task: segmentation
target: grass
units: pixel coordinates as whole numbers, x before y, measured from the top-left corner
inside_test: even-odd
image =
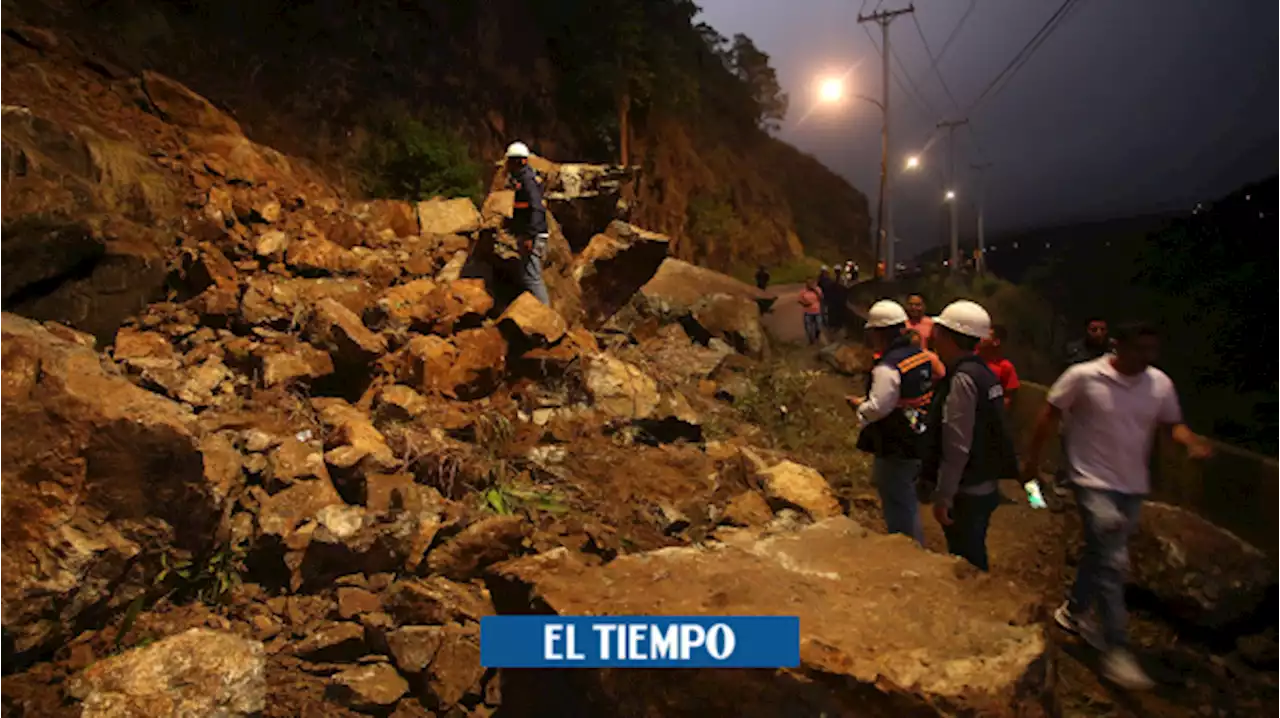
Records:
[[[770,285],[783,284],[799,284],[811,278],[816,278],[820,269],[824,264],[822,260],[812,257],[802,256],[790,259],[783,263],[765,266],[770,275]],[[731,272],[732,276],[751,285],[755,286],[755,274],[758,269],[758,265],[743,265],[736,268]]]

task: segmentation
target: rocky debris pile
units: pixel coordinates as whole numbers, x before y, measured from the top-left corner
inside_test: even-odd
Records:
[[[872,534],[845,517],[834,517],[795,531],[777,533],[742,531],[708,547],[677,548],[619,558],[603,566],[592,566],[562,549],[497,565],[488,584],[500,612],[543,611],[562,615],[599,614],[637,615],[774,614],[784,605],[787,614],[800,616],[801,666],[783,671],[665,671],[660,681],[652,672],[581,670],[506,676],[503,689],[510,706],[524,715],[555,713],[630,715],[719,715],[774,716],[795,713],[837,715],[966,714],[999,716],[1050,714],[1051,661],[1044,627],[1034,622],[1038,597],[1009,590],[991,577],[973,578],[973,570],[955,558],[922,553],[903,537]],[[582,702],[566,712],[567,696]]]
[[[1265,611],[1268,598],[1274,601],[1277,580],[1274,560],[1235,535],[1183,509],[1158,502],[1145,502],[1142,508],[1139,526],[1130,546],[1131,582],[1157,597],[1162,608],[1180,619],[1205,629],[1220,631],[1236,627],[1255,618],[1258,611]]]

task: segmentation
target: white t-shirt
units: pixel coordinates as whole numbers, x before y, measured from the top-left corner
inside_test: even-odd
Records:
[[[1048,396],[1049,403],[1063,411],[1070,442],[1068,446],[1071,480],[1084,487],[1116,491],[1128,494],[1145,494],[1150,492],[1149,459],[1157,426],[1182,423],[1182,415],[1175,387],[1167,375],[1153,366],[1134,376],[1121,375],[1112,364],[1112,355],[1069,367],[1053,385]]]

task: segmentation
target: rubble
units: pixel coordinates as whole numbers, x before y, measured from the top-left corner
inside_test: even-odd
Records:
[[[788,533],[771,536],[737,535],[728,545],[676,548],[625,556],[595,567],[562,549],[497,565],[489,584],[501,612],[528,612],[531,603],[557,614],[666,615],[767,615],[785,604],[787,613],[801,617],[801,666],[780,671],[688,671],[664,676],[660,699],[643,671],[576,670],[544,675],[536,685],[512,683],[505,687],[504,700],[537,711],[553,711],[566,694],[580,698],[581,711],[644,716],[659,699],[663,715],[774,716],[797,712],[833,715],[893,715],[945,713],[1010,716],[1046,711],[1051,668],[1045,629],[1034,622],[1038,598],[961,571],[956,558],[922,553],[903,538],[870,533],[845,517],[837,517]]]
[[[357,710],[374,711],[390,708],[409,690],[409,685],[392,666],[386,663],[375,663],[371,665],[352,667],[337,674],[330,679],[331,691],[339,703],[349,706]]]

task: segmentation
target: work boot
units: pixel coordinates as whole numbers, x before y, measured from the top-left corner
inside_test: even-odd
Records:
[[[1069,602],[1065,602],[1055,610],[1053,617],[1056,624],[1065,631],[1078,636],[1092,647],[1102,651],[1105,647],[1100,630],[1094,622],[1086,617],[1078,617],[1069,610]]]
[[[1103,676],[1120,687],[1133,691],[1141,691],[1148,690],[1154,687],[1154,682],[1146,673],[1132,653],[1126,649],[1119,648],[1109,650],[1103,654],[1101,664]]]

